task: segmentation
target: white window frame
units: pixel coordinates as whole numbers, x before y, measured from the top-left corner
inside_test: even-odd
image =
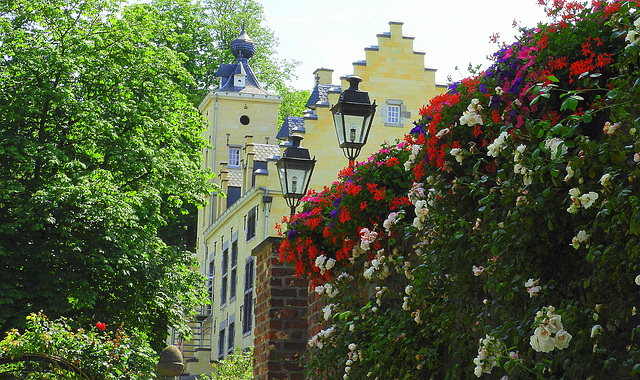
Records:
[[[393,99],[386,99],[385,103],[379,108],[379,113],[382,118],[384,125],[390,127],[403,127],[407,123],[407,119],[411,117],[411,113],[407,109],[406,105],[404,104],[403,100]]]
[[[394,124],[400,124],[401,105],[392,104],[388,104],[386,108],[385,123]]]
[[[237,146],[229,146],[228,163],[228,167],[231,168],[240,168],[240,155],[241,147]]]

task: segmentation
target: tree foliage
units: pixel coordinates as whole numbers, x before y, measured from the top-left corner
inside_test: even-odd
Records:
[[[183,317],[196,304],[202,282],[198,274],[189,269],[193,263],[193,254],[169,245],[158,236],[158,230],[183,213],[185,204],[203,204],[203,195],[212,191],[209,174],[200,169],[200,153],[205,144],[200,135],[205,123],[175,82],[193,83],[178,54],[156,43],[156,37],[167,31],[148,7],[121,7],[107,0],[84,0],[73,2],[61,0],[17,0],[0,4],[0,136],[0,308],[0,330],[22,326],[24,315],[41,310],[54,317],[64,315],[82,323],[99,319],[113,326],[122,322],[146,335],[160,349],[169,324],[186,331]]]
[[[306,103],[309,99],[310,93],[308,90],[295,90],[288,88],[284,88],[280,93],[283,99],[279,109],[278,125],[281,127],[287,116],[302,116],[303,112],[306,108]]]
[[[324,301],[325,328],[310,339],[306,365],[311,378],[334,379],[361,378],[537,378],[541,379],[636,378],[640,369],[640,318],[638,314],[640,277],[640,181],[640,79],[640,22],[638,1],[593,1],[590,7],[578,2],[552,1],[546,5],[551,22],[522,32],[518,41],[497,51],[490,69],[451,85],[448,92],[436,97],[420,110],[421,118],[403,142],[384,148],[365,162],[343,171],[340,180],[317,194],[309,194],[301,212],[288,219],[280,250],[282,259],[296,266],[297,272],[310,278]]]
[[[271,29],[264,25],[265,19],[262,6],[254,0],[235,1],[231,0],[202,0],[198,1],[182,0],[154,0],[149,5],[157,10],[159,17],[167,26],[167,32],[157,36],[156,41],[183,55],[185,69],[193,76],[194,83],[180,83],[180,87],[196,106],[204,97],[210,88],[218,85],[217,80],[214,76],[220,64],[236,62],[230,48],[230,43],[240,35],[243,28],[254,42],[257,50],[251,60],[251,64],[261,84],[269,90],[281,94],[287,91],[286,82],[293,76],[297,61],[276,58],[276,51],[278,40]],[[149,7],[142,3],[139,7]]]

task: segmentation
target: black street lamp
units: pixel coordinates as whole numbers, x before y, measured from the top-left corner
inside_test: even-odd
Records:
[[[377,105],[375,103],[371,104],[368,93],[359,89],[358,86],[362,78],[355,76],[351,76],[346,79],[350,84],[349,88],[342,92],[337,103],[331,109],[333,116],[339,145],[343,150],[345,157],[349,159],[350,166],[354,165],[356,159],[359,154],[362,147],[366,144],[369,133]]]
[[[300,203],[302,198],[306,195],[312,173],[316,162],[315,158],[310,158],[309,150],[300,146],[300,142],[303,138],[301,135],[295,134],[290,137],[292,144],[284,151],[283,155],[276,163],[277,169],[284,198],[291,209],[291,215],[295,214],[295,209]]]

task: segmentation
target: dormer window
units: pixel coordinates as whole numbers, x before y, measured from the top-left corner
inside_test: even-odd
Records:
[[[246,85],[246,75],[241,73],[239,74],[235,74],[234,77],[234,86],[240,88],[244,88]]]

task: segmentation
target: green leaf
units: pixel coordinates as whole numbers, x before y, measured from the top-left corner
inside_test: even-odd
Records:
[[[535,161],[538,157],[541,152],[541,149],[540,148],[536,148],[532,154],[532,155],[531,159]]]
[[[571,111],[575,111],[577,107],[579,102],[578,98],[574,95],[565,99],[562,103],[560,109],[560,111],[565,111],[563,110],[570,109]]]

